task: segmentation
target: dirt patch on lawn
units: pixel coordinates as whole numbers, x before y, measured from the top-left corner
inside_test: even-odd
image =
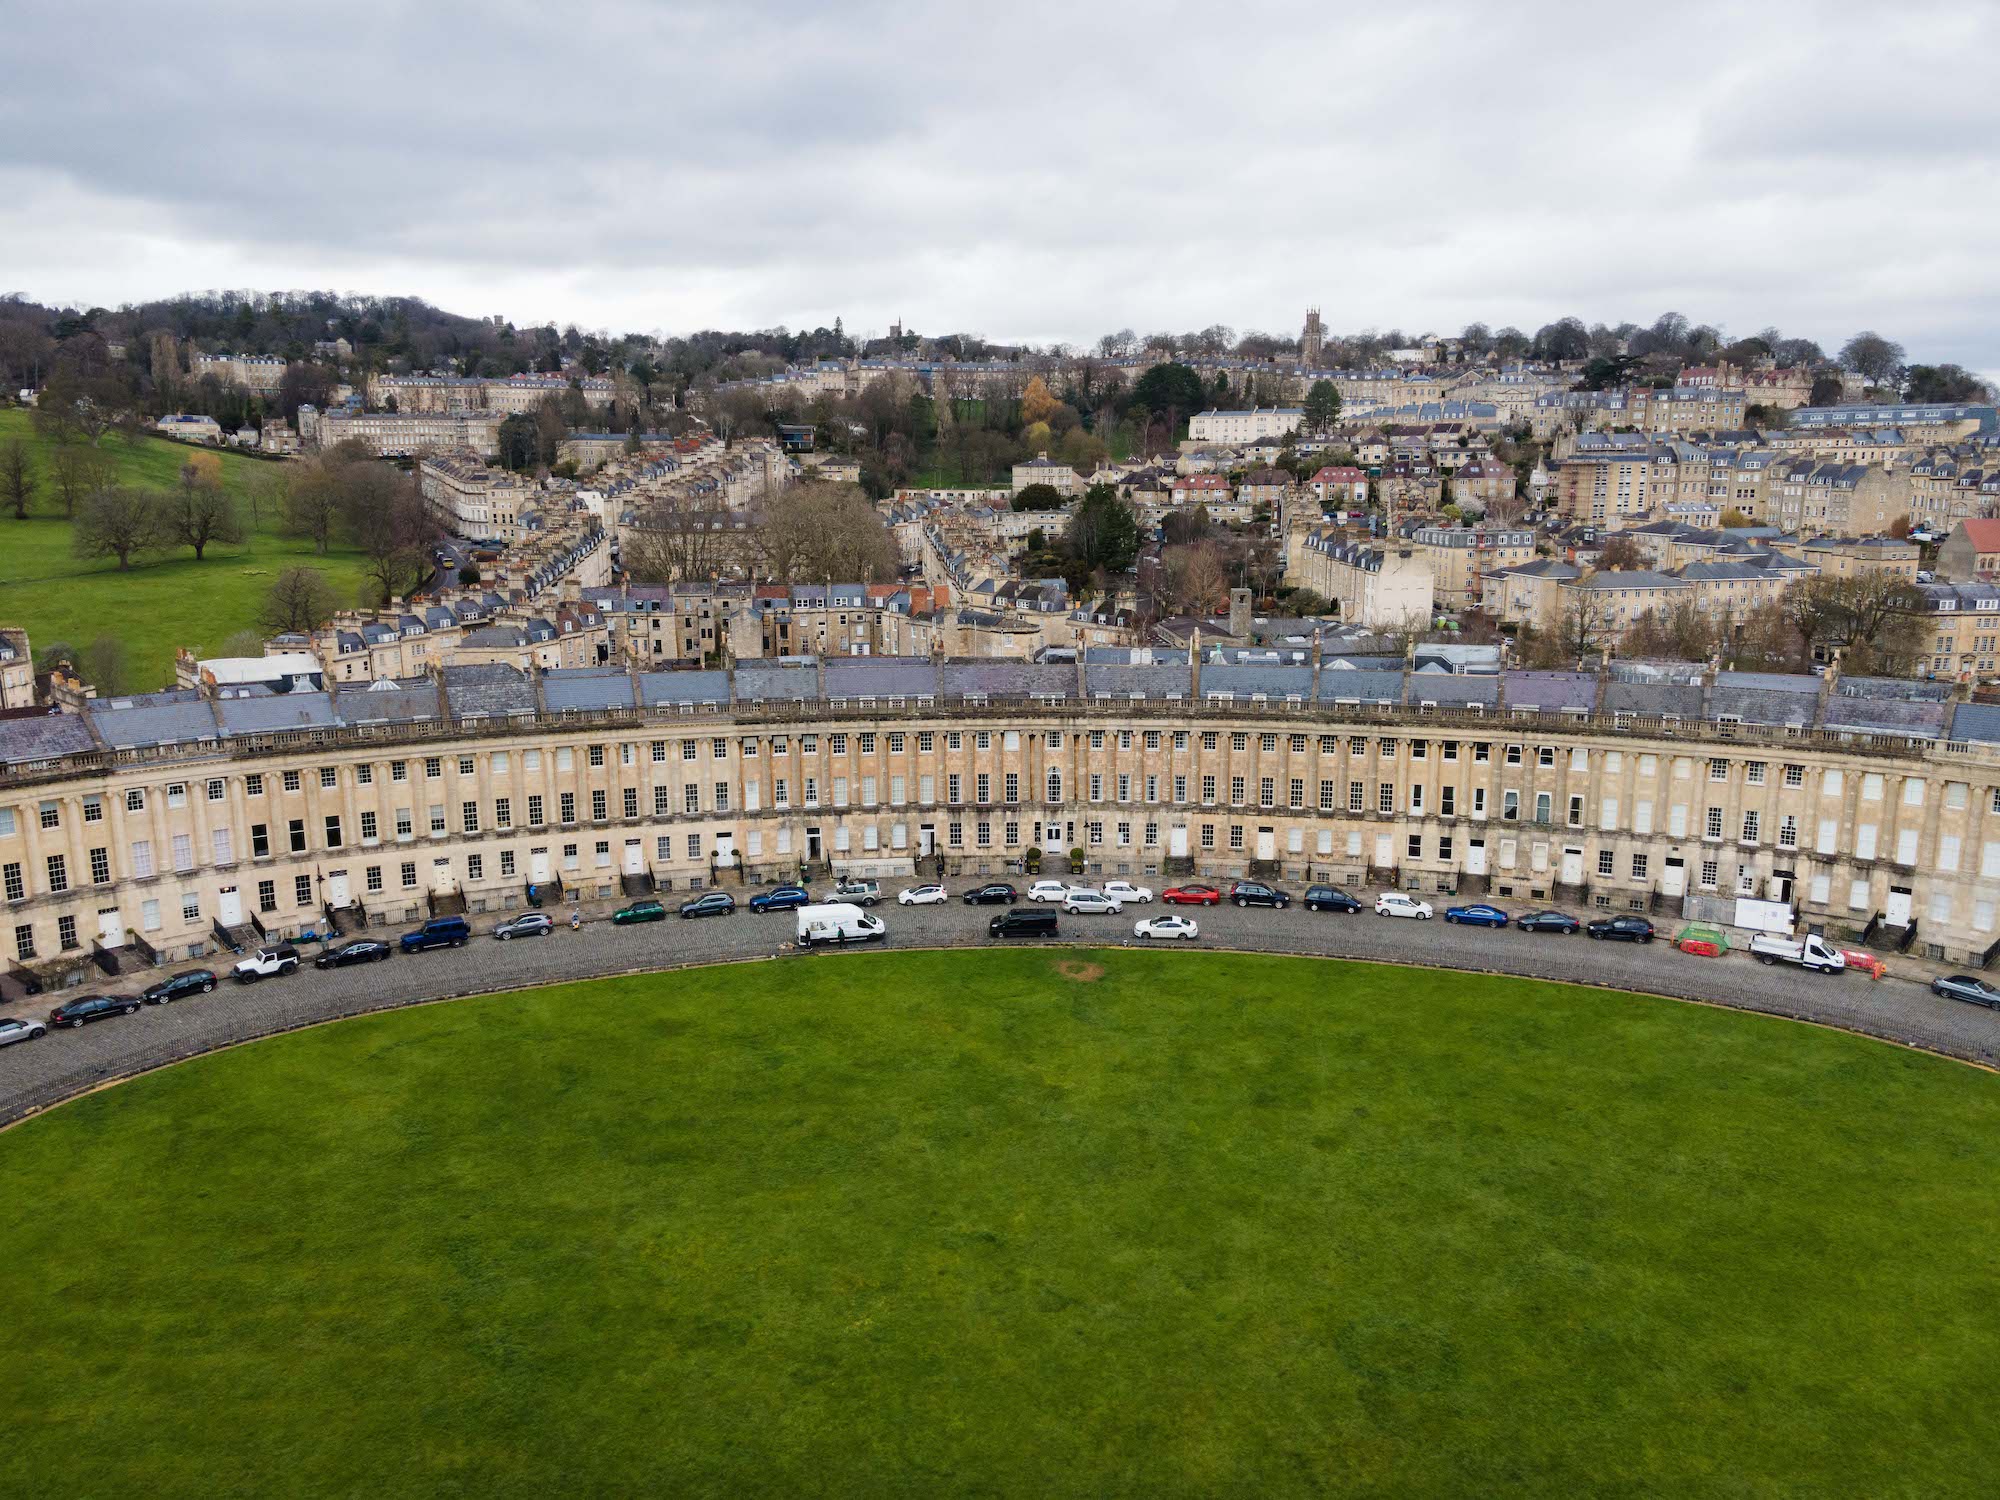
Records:
[[[1102,978],[1106,971],[1102,965],[1092,962],[1077,960],[1064,960],[1056,963],[1055,967],[1057,972],[1064,977],[1078,983],[1087,983],[1094,982]]]

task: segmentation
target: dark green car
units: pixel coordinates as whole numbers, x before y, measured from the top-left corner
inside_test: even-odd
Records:
[[[621,925],[664,920],[667,914],[662,904],[657,901],[648,900],[635,903],[614,913],[611,919],[614,924]]]

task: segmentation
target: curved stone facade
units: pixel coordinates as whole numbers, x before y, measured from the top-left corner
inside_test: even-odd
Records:
[[[325,693],[214,699],[190,691],[94,704],[83,714],[0,723],[0,938],[14,982],[24,966],[57,983],[102,947],[176,961],[236,940],[358,922],[401,925],[440,903],[492,912],[543,899],[796,877],[803,868],[877,874],[1015,872],[1034,848],[1057,870],[1079,849],[1090,875],[1310,878],[1679,916],[1688,897],[1785,899],[1805,923],[1892,940],[1914,920],[1917,951],[1952,962],[1981,962],[2000,933],[2000,735],[1985,732],[1996,710],[1939,699],[1890,701],[1816,678],[1750,680],[1712,672],[1674,686],[1564,673],[1445,678],[1302,664],[1173,662],[1114,667],[857,659],[740,666],[735,672],[519,672],[490,666]]]

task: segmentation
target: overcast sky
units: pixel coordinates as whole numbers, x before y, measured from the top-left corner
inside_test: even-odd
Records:
[[[417,294],[454,311],[627,330],[890,324],[1040,342],[1215,323],[1294,335],[1312,303],[1335,331],[1537,325],[1562,315],[1644,323],[1671,308],[1740,336],[1769,324],[1834,345],[1864,326],[1904,342],[1912,358],[2000,371],[1998,5],[1215,5],[626,5],[586,3],[174,7],[96,0],[12,8],[0,68],[0,291],[91,305],[223,287]]]

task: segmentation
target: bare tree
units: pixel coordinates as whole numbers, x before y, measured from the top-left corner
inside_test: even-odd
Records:
[[[311,540],[317,552],[326,554],[340,525],[345,506],[343,475],[345,466],[323,459],[303,467],[289,485],[283,500],[283,524],[286,534]]]
[[[55,493],[66,517],[73,518],[81,501],[89,495],[110,486],[114,473],[114,465],[108,457],[98,450],[70,442],[55,448],[50,464],[50,473]]]
[[[371,596],[383,607],[421,580],[439,530],[414,481],[383,465],[355,466],[343,485],[342,515],[344,531],[364,555]]]
[[[265,518],[284,516],[291,485],[291,472],[289,466],[275,463],[260,464],[249,473],[243,486],[243,494],[249,515],[250,529],[254,531],[261,527]]]
[[[324,573],[315,568],[300,566],[286,569],[280,573],[267,593],[260,615],[260,622],[273,634],[308,633],[331,618],[336,608],[335,591]]]
[[[245,534],[235,500],[222,488],[213,470],[192,460],[181,467],[179,487],[166,498],[161,508],[162,525],[170,540],[193,548],[196,561],[202,561],[210,543],[240,541]]]
[[[706,497],[678,493],[647,503],[639,512],[636,526],[624,532],[620,557],[636,581],[664,583],[687,579],[715,578],[736,559],[742,534],[732,513],[719,509]]]
[[[121,571],[130,569],[133,559],[157,545],[160,529],[157,497],[145,491],[127,487],[109,487],[90,494],[79,505],[72,537],[73,550],[83,558],[115,557]]]
[[[810,482],[785,491],[768,504],[757,531],[757,543],[764,571],[777,582],[872,582],[894,577],[900,563],[900,553],[884,522],[856,486]]]
[[[1180,614],[1206,614],[1220,603],[1228,586],[1229,571],[1221,549],[1214,543],[1207,541],[1167,548],[1162,555],[1159,577],[1161,602],[1170,612]]]
[[[0,448],[0,495],[12,510],[17,520],[27,520],[37,480],[31,467],[26,443],[17,437]]]

